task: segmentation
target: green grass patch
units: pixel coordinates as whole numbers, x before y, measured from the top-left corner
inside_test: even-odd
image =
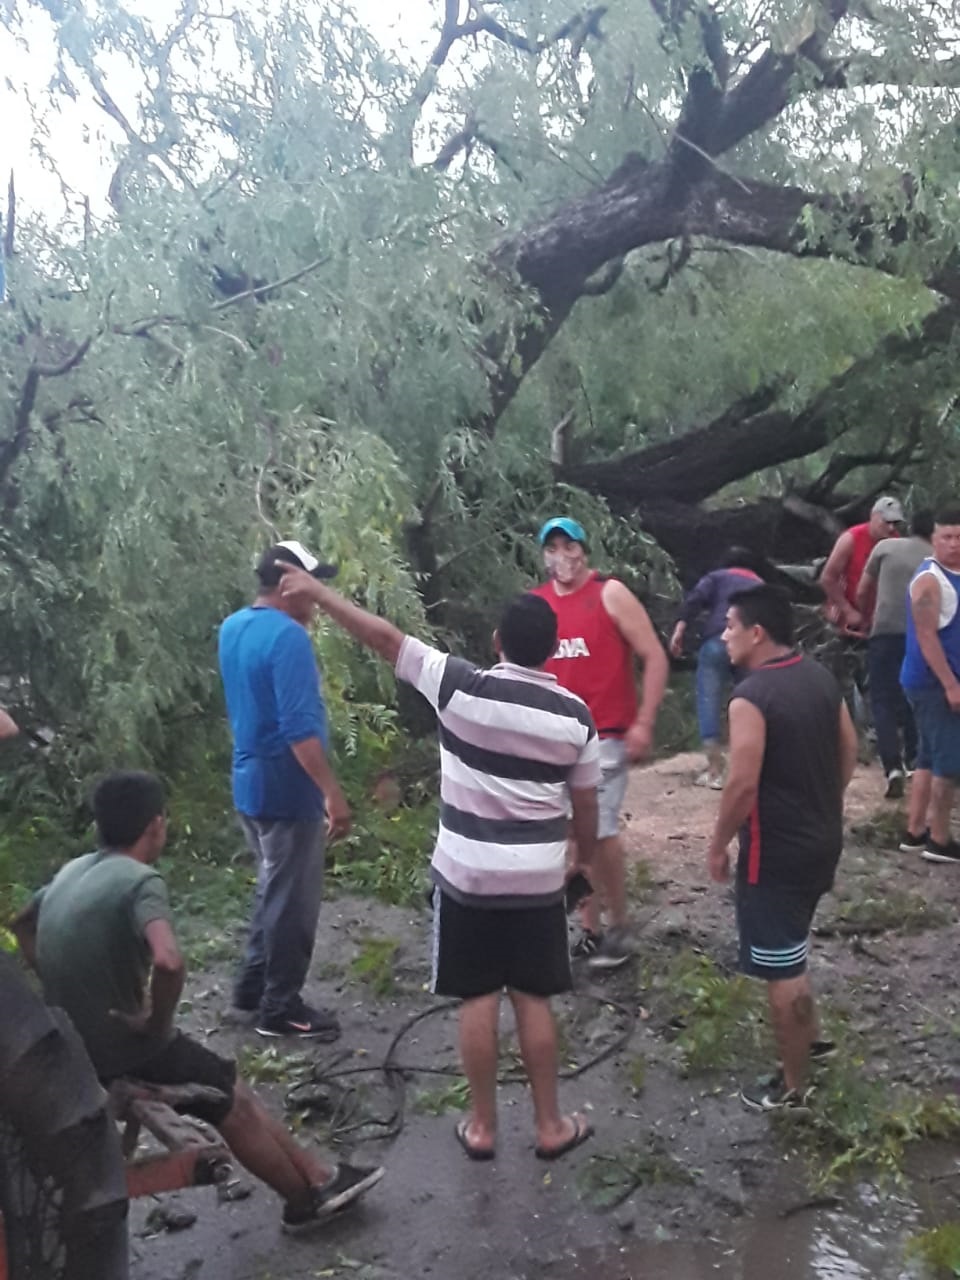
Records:
[[[865,1078],[861,1062],[842,1053],[838,1060],[827,1064],[816,1084],[809,1119],[783,1117],[781,1128],[798,1148],[808,1154],[814,1183],[819,1190],[849,1177],[869,1174],[881,1181],[902,1181],[905,1150],[912,1144],[926,1140],[957,1140],[960,1136],[960,1099],[952,1096],[935,1097],[925,1090],[892,1087],[886,1083]]]
[[[664,981],[672,1022],[678,1029],[676,1040],[682,1051],[686,1068],[692,1072],[736,1066],[772,1059],[773,1047],[766,1019],[766,1008],[761,985],[739,975],[727,975],[707,956],[685,951],[673,961]]]
[[[289,1086],[304,1078],[312,1070],[313,1062],[309,1056],[302,1054],[288,1054],[274,1046],[263,1049],[244,1044],[236,1055],[239,1076],[251,1084],[277,1083]]]
[[[350,963],[349,974],[351,978],[362,983],[376,996],[386,997],[394,993],[396,988],[395,975],[395,963],[400,947],[399,942],[393,938],[368,936],[360,940],[358,953]]]
[[[425,891],[428,885],[428,871],[437,829],[437,802],[431,800],[415,807],[403,806],[389,814],[367,805],[347,840],[336,846],[335,863],[329,878],[339,889],[372,896],[394,905],[423,905]]]
[[[943,927],[954,920],[953,912],[945,904],[928,900],[923,894],[916,891],[899,889],[886,882],[878,883],[868,879],[861,885],[862,893],[837,899],[833,911],[817,926],[816,933],[823,935],[877,935],[888,932],[914,934]]]
[[[907,1243],[905,1252],[908,1259],[915,1259],[921,1262],[928,1273],[937,1280],[942,1277],[960,1277],[960,1222],[947,1222],[938,1227],[911,1238]]]
[[[470,1097],[468,1082],[463,1078],[457,1078],[449,1083],[433,1089],[420,1091],[415,1095],[413,1102],[413,1110],[418,1113],[439,1116],[451,1111],[463,1111],[468,1108]]]
[[[640,858],[630,863],[627,870],[627,891],[629,900],[636,904],[648,903],[653,897],[656,887],[650,865],[646,858]]]
[[[645,1088],[648,1068],[648,1064],[644,1055],[636,1054],[629,1059],[626,1064],[626,1075],[627,1083],[631,1093],[634,1097],[639,1096]]]

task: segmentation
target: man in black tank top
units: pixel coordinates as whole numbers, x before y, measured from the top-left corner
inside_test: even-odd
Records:
[[[728,845],[739,834],[736,893],[741,969],[766,981],[771,1019],[784,1068],[769,1087],[740,1091],[743,1102],[755,1110],[804,1109],[804,1087],[811,1054],[824,1057],[832,1046],[821,1040],[817,1014],[806,968],[810,926],[820,896],[831,887],[842,846],[843,794],[856,765],[858,739],[837,682],[822,666],[794,650],[791,602],[779,589],[764,585],[732,596],[723,638],[733,664],[748,673],[737,686],[729,709],[730,767],[709,852],[710,877],[722,883],[730,877]]]

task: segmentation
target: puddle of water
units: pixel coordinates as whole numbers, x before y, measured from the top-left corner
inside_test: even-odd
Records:
[[[645,1280],[917,1280],[919,1271],[905,1261],[904,1248],[907,1238],[945,1217],[956,1216],[956,1199],[942,1187],[917,1185],[917,1199],[879,1192],[867,1183],[849,1192],[840,1208],[803,1210],[784,1219],[770,1205],[758,1206],[757,1216],[742,1219],[732,1229],[729,1241],[698,1244],[629,1242],[615,1249],[582,1250],[565,1262],[527,1273],[525,1280]]]

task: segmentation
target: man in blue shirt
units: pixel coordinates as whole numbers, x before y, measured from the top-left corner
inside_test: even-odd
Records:
[[[333,576],[335,569],[319,563],[298,541],[286,541],[269,548],[256,569],[260,585],[254,604],[229,616],[220,628],[219,659],[234,744],[232,776],[234,803],[258,869],[253,915],[242,966],[234,989],[234,1004],[241,1012],[258,1012],[257,1031],[264,1036],[288,1035],[333,1040],[341,1034],[333,1013],[308,1007],[301,994],[312,954],[322,894],[325,836],[334,839],[350,831],[350,810],[328,760],[328,725],[313,646],[308,631],[316,607],[281,595],[279,562],[293,564],[320,578]]]
[[[919,738],[914,786],[920,781],[923,796],[927,777],[930,781],[929,828],[921,855],[926,861],[960,864],[960,843],[951,834],[951,812],[957,784],[960,780],[960,506],[937,514],[932,537],[933,556],[923,560],[910,584],[905,654],[901,671],[901,684],[914,712]],[[916,835],[925,817],[912,798],[908,831]],[[916,847],[919,841],[908,838],[903,844]]]

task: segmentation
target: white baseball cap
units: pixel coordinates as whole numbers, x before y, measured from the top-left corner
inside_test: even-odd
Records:
[[[879,514],[886,522],[894,524],[904,522],[904,513],[900,501],[895,497],[888,495],[883,495],[876,500],[871,510],[871,514]]]

